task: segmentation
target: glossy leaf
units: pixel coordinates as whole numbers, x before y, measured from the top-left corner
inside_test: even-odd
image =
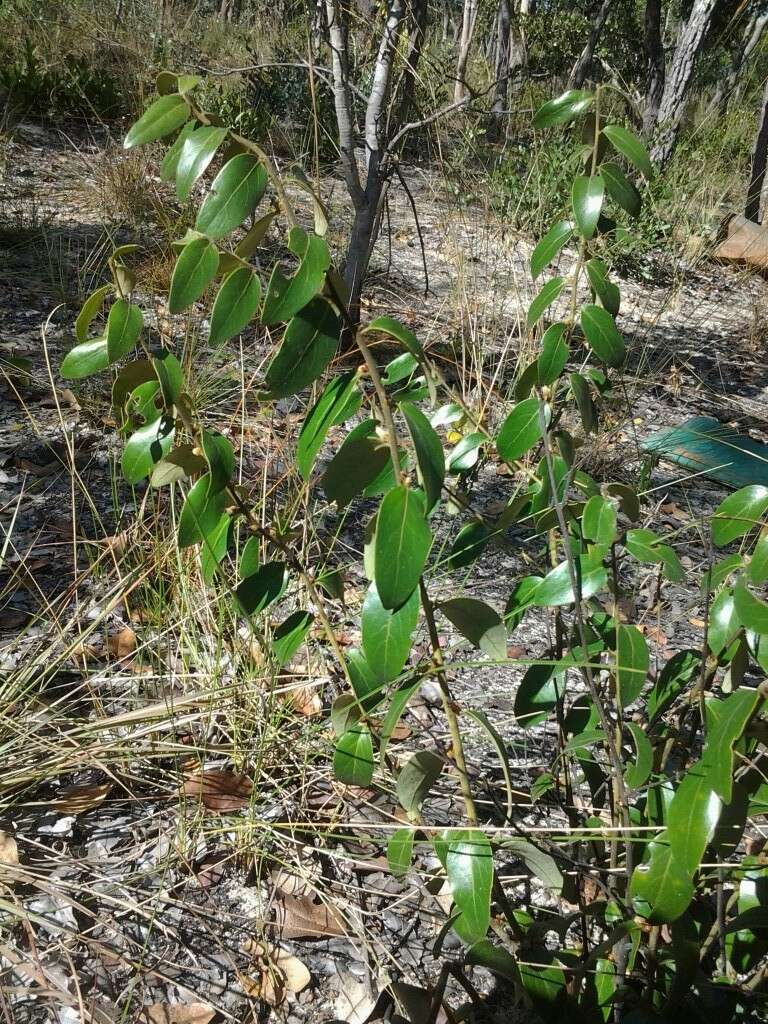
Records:
[[[329,303],[321,297],[314,297],[288,323],[280,348],[268,367],[266,374],[266,385],[269,399],[288,397],[307,387],[321,375],[336,353],[341,332],[341,321]]]
[[[568,563],[564,562],[548,573],[534,593],[533,604],[542,607],[556,607],[575,602],[576,598],[573,589]],[[604,588],[607,582],[607,572],[602,562],[602,558],[599,552],[594,555],[575,559],[576,577],[581,587],[581,599],[585,600],[594,595]]]
[[[530,268],[532,277],[534,281],[554,259],[571,238],[573,233],[573,224],[567,220],[560,220],[554,224],[536,246],[530,258]]]
[[[298,439],[296,459],[298,469],[305,481],[309,478],[316,457],[331,426],[338,422],[338,417],[347,406],[355,391],[357,374],[353,371],[334,379],[326,386],[320,397],[308,414],[302,426]]]
[[[532,397],[517,404],[503,422],[496,443],[497,450],[501,458],[509,462],[519,459],[529,451],[542,437],[541,420],[539,411],[540,399]],[[544,422],[548,423],[551,413],[548,406],[544,407]]]
[[[364,329],[365,333],[372,333],[379,332],[393,338],[399,342],[415,357],[420,357],[423,352],[422,346],[412,331],[390,316],[382,316],[371,321]]]
[[[218,253],[215,246],[205,237],[193,239],[185,245],[178,257],[172,274],[168,304],[169,312],[179,313],[201,297],[216,274],[219,260]]]
[[[446,464],[447,472],[455,474],[468,471],[477,464],[482,446],[487,440],[486,435],[479,432],[474,432],[463,437],[449,454]]]
[[[490,924],[490,902],[493,879],[493,854],[487,837],[480,829],[467,829],[451,833],[446,858],[446,872],[453,900],[460,913],[453,923],[453,929],[465,944],[472,945],[485,937]]]
[[[362,647],[367,661],[374,668],[380,679],[387,681],[397,678],[401,673],[411,651],[412,639],[418,620],[420,604],[418,591],[414,590],[406,602],[395,611],[384,608],[378,596],[376,586],[372,583],[369,587],[364,601],[361,616]]]
[[[136,430],[127,440],[123,449],[121,465],[123,475],[128,484],[135,484],[150,474],[155,464],[168,453],[172,445],[175,431],[173,420],[168,417],[158,417]]]
[[[404,485],[399,485],[391,490],[383,499],[378,513],[375,544],[375,581],[381,602],[385,608],[395,609],[404,604],[417,586],[432,543],[432,536],[426,520],[424,500],[420,493]]]
[[[593,94],[587,91],[578,89],[573,89],[565,92],[557,98],[546,102],[537,110],[533,120],[534,127],[539,130],[568,122],[587,110],[593,101]]]
[[[606,191],[611,199],[633,218],[639,216],[642,204],[641,196],[636,188],[626,177],[618,166],[614,162],[606,161],[601,164],[600,173],[603,179]]]
[[[263,165],[251,154],[241,153],[228,160],[215,177],[197,216],[194,228],[214,240],[223,237],[241,225],[245,219],[253,213],[265,192],[268,179]]]
[[[287,279],[276,265],[269,282],[262,312],[262,322],[268,326],[281,322],[286,322],[304,307],[320,290],[331,262],[327,244],[324,239],[316,235],[308,235],[298,228],[293,228],[289,240],[289,246],[294,253],[301,257],[301,263],[293,277]]]
[[[634,869],[630,885],[630,894],[635,910],[653,924],[669,923],[680,917],[687,909],[694,895],[694,886],[689,873],[677,858],[672,848],[667,831],[648,843],[645,860]]]
[[[733,590],[735,612],[741,624],[759,634],[764,635],[768,634],[768,603],[756,598],[749,590],[744,577],[738,577]]]
[[[209,467],[209,493],[212,495],[224,490],[229,483],[233,476],[235,467],[235,454],[231,443],[223,434],[202,430],[202,444],[204,455]]]
[[[333,768],[336,778],[344,784],[360,787],[367,787],[372,781],[374,764],[372,739],[369,729],[363,724],[358,724],[343,735],[337,743],[333,761]]]
[[[422,680],[417,678],[415,681],[404,683],[392,695],[389,706],[382,721],[380,732],[380,759],[383,765],[387,746],[395,728],[400,720],[410,699],[420,688]]]
[[[176,165],[176,197],[182,202],[186,201],[193,185],[205,171],[215,156],[218,148],[227,135],[227,128],[202,126],[189,135],[183,142]]]
[[[558,379],[564,369],[570,354],[569,348],[563,337],[566,330],[566,323],[554,323],[546,330],[541,341],[542,349],[536,363],[537,369],[537,377],[539,386],[550,386]]]
[[[640,696],[650,667],[650,657],[647,643],[644,636],[635,625],[618,624],[616,632],[617,639],[615,675],[619,701],[623,710]]]
[[[422,750],[412,756],[403,767],[398,776],[396,788],[398,801],[405,810],[411,812],[418,812],[426,796],[443,769],[444,761],[440,756],[428,750]]]
[[[685,650],[677,653],[667,662],[661,671],[648,697],[648,716],[651,724],[670,707],[677,698],[700,672],[700,656],[697,651]]]
[[[723,701],[718,703],[718,716],[707,734],[705,751],[702,759],[708,768],[710,782],[713,790],[725,804],[729,804],[732,797],[733,773],[733,746],[743,733],[746,726],[762,699],[760,692],[755,688],[742,687],[737,689]]]
[[[106,338],[97,338],[75,346],[65,357],[60,366],[60,373],[63,378],[73,380],[82,379],[104,370],[109,364],[109,358]]]
[[[514,713],[518,725],[524,728],[530,728],[546,720],[556,705],[558,698],[560,676],[554,665],[539,664],[530,666],[525,673],[515,696]]]
[[[617,316],[620,308],[620,292],[618,287],[609,280],[607,268],[604,262],[596,257],[586,261],[585,267],[590,285],[601,304],[613,317]]]
[[[209,341],[211,345],[218,345],[240,333],[255,315],[258,309],[261,297],[261,286],[259,278],[250,268],[240,267],[227,274],[219,289],[211,311]]]
[[[447,567],[452,571],[472,564],[484,551],[491,535],[484,523],[480,522],[471,522],[462,527],[453,544],[447,560]]]
[[[399,877],[407,873],[411,866],[415,833],[413,828],[402,828],[392,833],[387,845],[387,860],[389,868],[392,874]]]
[[[732,642],[741,626],[740,620],[736,610],[734,595],[730,589],[724,589],[719,593],[710,606],[707,636],[708,646],[715,656],[720,655]]]
[[[185,142],[197,127],[197,121],[191,120],[184,125],[174,141],[165,154],[159,168],[159,175],[162,181],[167,182],[172,181],[175,177],[179,159]]]
[[[131,127],[125,138],[123,145],[126,149],[145,144],[163,137],[180,128],[189,119],[189,108],[183,98],[177,94],[171,94],[155,100],[140,118]]]
[[[581,308],[580,320],[587,342],[598,358],[611,367],[621,367],[626,357],[626,351],[623,339],[616,326],[614,319],[607,309],[593,304],[586,304]]]
[[[373,481],[386,465],[390,457],[388,448],[375,436],[348,437],[326,468],[322,478],[322,486],[328,500],[337,502],[339,508],[344,508]]]
[[[582,532],[585,539],[601,544],[608,545],[612,544],[616,538],[617,513],[613,503],[599,495],[594,495],[585,505],[582,515]]]
[[[564,286],[564,279],[561,277],[554,277],[544,284],[532,301],[529,307],[527,315],[526,323],[529,330],[538,322],[548,307],[552,305],[558,298]]]
[[[742,488],[730,495],[719,504],[712,518],[712,540],[715,545],[723,546],[748,533],[762,522],[763,517],[768,509],[768,487],[760,485],[751,485]]]
[[[157,488],[171,484],[207,470],[207,462],[194,452],[194,447],[191,443],[178,446],[154,466],[150,480],[151,487]]]
[[[768,532],[763,532],[759,537],[752,552],[747,569],[747,574],[752,584],[758,586],[768,581]]]
[[[653,174],[653,166],[645,146],[637,137],[622,126],[611,124],[603,127],[602,133],[619,153],[626,157],[646,178],[650,179]]]
[[[504,616],[507,627],[510,631],[514,630],[522,620],[526,610],[534,605],[534,596],[537,588],[542,581],[542,577],[534,576],[521,578],[515,586],[506,603]]]
[[[714,790],[709,766],[704,761],[698,761],[690,766],[678,787],[669,809],[667,819],[669,839],[677,861],[691,877],[698,870],[706,848],[714,833],[722,807],[722,801]]]
[[[507,653],[507,642],[506,629],[502,620],[496,611],[484,602],[474,598],[461,597],[440,602],[438,608],[463,636],[490,658],[494,660],[505,660]]]
[[[633,722],[627,722],[626,727],[632,737],[635,750],[634,759],[630,759],[624,774],[625,785],[630,789],[639,789],[648,781],[653,767],[653,749],[646,733],[639,725]]]
[[[572,204],[575,222],[579,232],[584,238],[589,239],[594,235],[602,209],[604,194],[604,181],[600,174],[593,175],[578,175],[574,180],[572,188]]]
[[[597,419],[597,412],[593,401],[589,384],[585,378],[579,373],[571,373],[569,377],[569,382],[581,419],[584,430],[587,434],[596,432],[598,424]]]
[[[188,492],[180,514],[177,533],[177,541],[179,548],[183,549],[201,542],[204,536],[209,535],[220,519],[224,505],[224,499],[221,493],[209,496],[209,480],[206,473],[198,479]]]
[[[279,561],[272,561],[264,564],[252,575],[242,580],[235,590],[235,595],[238,603],[243,612],[249,616],[258,615],[269,605],[279,598],[285,589],[286,581],[286,568],[284,563]]]
[[[89,339],[89,329],[94,319],[102,308],[106,296],[114,290],[114,285],[106,284],[93,292],[85,301],[75,322],[75,335],[78,342],[84,345]]]
[[[424,490],[426,498],[426,509],[429,513],[440,499],[445,473],[445,463],[442,445],[438,436],[426,416],[412,404],[405,402],[400,407],[405,418],[414,444],[419,482]]]

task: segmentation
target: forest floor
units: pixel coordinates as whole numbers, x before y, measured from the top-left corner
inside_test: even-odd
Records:
[[[16,842],[18,865],[0,849],[0,907],[26,921],[2,939],[4,999],[16,1021],[147,1020],[206,1021],[216,1009],[224,1020],[366,1021],[389,977],[424,986],[434,974],[433,947],[449,905],[429,884],[430,858],[421,856],[419,871],[397,880],[387,872],[381,837],[398,821],[387,789],[351,792],[332,782],[326,709],[340,684],[314,641],[285,684],[294,706],[244,727],[243,714],[265,714],[253,670],[243,691],[237,659],[196,635],[212,604],[201,592],[163,629],[125,599],[150,540],[143,519],[150,492],[132,494],[115,480],[117,442],[99,381],[73,386],[57,374],[80,302],[98,280],[112,239],[129,240],[131,232],[113,227],[119,204],[105,184],[119,175],[120,158],[105,137],[72,136],[22,124],[9,147],[0,203],[1,360],[0,399],[0,666],[8,696],[0,713],[0,830]],[[585,468],[601,478],[637,483],[644,463],[640,442],[663,427],[703,413],[768,442],[768,377],[764,355],[768,287],[762,279],[729,268],[659,255],[659,283],[623,281],[620,323],[630,350],[630,363],[609,429],[586,454]],[[435,172],[414,167],[404,170],[418,214],[424,256],[408,198],[396,189],[389,203],[388,236],[378,244],[365,315],[398,314],[441,356],[470,401],[484,404],[489,422],[499,421],[515,366],[525,309],[533,290],[526,267],[533,243],[507,230],[482,205],[458,207]],[[643,514],[672,540],[693,582],[666,587],[663,610],[656,598],[656,572],[633,578],[629,603],[660,659],[701,642],[702,597],[696,583],[706,559],[701,527],[727,491],[716,483],[662,462],[649,473]],[[211,353],[200,340],[194,354],[219,402],[217,417],[241,442],[245,467],[275,475],[298,419],[299,404],[285,401],[266,414],[241,384],[255,377],[269,350],[246,332],[241,346]],[[456,671],[456,699],[491,715],[507,742],[521,826],[549,819],[527,796],[549,750],[545,729],[522,730],[511,712],[524,665],[513,662],[490,672]],[[512,528],[480,571],[437,579],[438,591],[464,590],[502,609],[516,579],[526,574],[543,541]],[[271,993],[257,944],[277,941],[307,967],[311,981],[297,994]],[[471,771],[490,821],[500,806],[500,774],[492,748],[470,729]],[[190,762],[229,769],[245,764],[258,774],[217,800],[190,787]],[[533,615],[512,636],[512,659],[539,657],[548,635],[549,622]],[[337,550],[360,549],[361,518],[339,522],[319,498],[311,513],[328,535],[338,529]],[[478,482],[477,500],[486,512],[501,508],[513,482],[489,463]],[[445,741],[428,684],[412,714],[437,746]],[[321,183],[331,211],[344,217],[343,185],[331,178]],[[183,339],[157,299],[146,306],[174,344]],[[445,789],[431,808],[436,821],[449,820],[456,795]],[[524,888],[533,883],[512,856],[501,873]],[[509,995],[499,990],[487,1007],[510,1022]],[[354,604],[365,585],[350,572],[346,602]],[[562,905],[541,887],[536,900],[557,912]],[[345,605],[335,605],[340,632],[350,631]],[[420,992],[403,988],[400,997],[413,1000],[417,1020]],[[399,747],[409,749],[406,724]]]

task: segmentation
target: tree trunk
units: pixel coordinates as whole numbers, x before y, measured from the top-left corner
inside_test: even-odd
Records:
[[[737,86],[746,64],[754,52],[768,24],[768,11],[759,11],[756,7],[746,20],[741,38],[732,53],[731,67],[718,84],[707,111],[711,114],[715,114],[725,107]]]
[[[667,74],[655,126],[656,140],[651,152],[652,159],[661,167],[667,163],[676,143],[683,112],[683,101],[691,82],[697,56],[709,27],[718,0],[694,0],[689,17],[681,27],[672,63]]]
[[[760,222],[760,212],[761,198],[766,172],[766,163],[768,159],[768,81],[764,92],[759,122],[752,153],[752,166],[745,208],[745,216],[749,221]]]
[[[510,0],[499,0],[496,22],[497,36],[497,43],[495,67],[495,81],[491,111],[494,118],[499,119],[504,113],[507,108],[510,70],[511,30],[512,16]]]
[[[571,72],[569,83],[569,88],[581,88],[589,75],[591,70],[594,57],[594,52],[614,0],[604,0],[593,19],[587,41]]]
[[[647,74],[646,97],[643,124],[643,132],[646,137],[650,137],[657,120],[665,83],[665,58],[661,27],[661,0],[646,0],[644,26],[644,40],[647,63]]]
[[[462,25],[456,69],[456,78],[454,92],[454,101],[459,102],[466,94],[465,78],[471,44],[477,17],[479,0],[464,0]]]

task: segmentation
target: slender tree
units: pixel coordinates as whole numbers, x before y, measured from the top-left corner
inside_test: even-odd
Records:
[[[584,47],[576,61],[570,74],[569,83],[569,88],[580,88],[585,82],[591,71],[596,47],[599,40],[613,4],[614,0],[604,0],[596,11],[591,23],[588,37]]]
[[[645,94],[645,105],[643,123],[643,131],[647,138],[650,135],[657,120],[665,83],[665,58],[661,25],[661,0],[646,0],[644,23],[644,39],[647,67],[647,80]]]
[[[454,92],[454,101],[458,102],[464,98],[467,92],[465,79],[469,55],[477,18],[479,4],[479,0],[464,0],[461,33],[456,68],[456,78]]]
[[[730,66],[727,72],[720,80],[713,95],[709,108],[710,113],[716,113],[725,107],[736,89],[750,59],[756,50],[768,24],[768,4],[764,0],[760,0],[749,8],[743,22],[743,28],[732,49]]]
[[[745,216],[748,221],[760,222],[760,208],[768,158],[768,81],[763,96],[758,126],[753,147],[751,172],[745,208]]]

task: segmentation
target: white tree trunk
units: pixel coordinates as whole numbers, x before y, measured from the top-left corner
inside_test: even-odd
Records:
[[[464,0],[461,34],[456,69],[456,79],[454,93],[454,101],[458,102],[465,97],[467,91],[465,81],[467,64],[478,11],[478,0]]]
[[[709,106],[709,112],[714,114],[724,108],[736,88],[746,65],[757,47],[768,24],[768,10],[761,10],[756,7],[746,19],[741,39],[733,52],[731,66],[726,74],[718,84]]]

